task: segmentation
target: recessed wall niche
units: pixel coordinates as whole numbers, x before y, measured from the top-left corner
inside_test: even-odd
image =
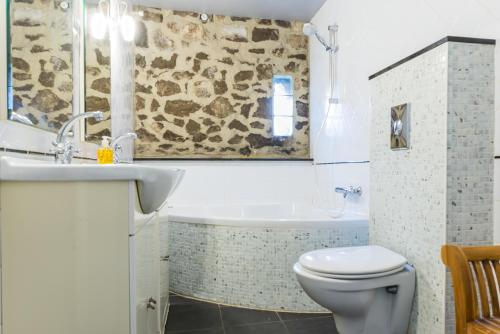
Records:
[[[214,15],[204,24],[196,13],[136,6],[133,13],[138,25],[135,47],[135,129],[139,137],[135,146],[135,158],[259,158],[298,159],[309,158],[309,90],[308,39],[302,33],[303,22],[272,20]],[[108,108],[110,99],[107,90],[109,68],[106,60],[110,48],[89,39],[87,45],[87,110],[103,107]],[[293,133],[290,137],[273,137],[272,83],[273,75],[288,75],[293,77],[295,106]],[[98,136],[106,133],[111,126],[102,123],[88,126],[88,132]]]

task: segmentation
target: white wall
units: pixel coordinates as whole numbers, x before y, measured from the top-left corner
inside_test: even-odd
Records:
[[[187,170],[184,179],[170,200],[169,205],[237,204],[242,203],[250,203],[254,204],[267,203],[284,203],[296,202],[313,204],[314,191],[313,186],[313,175],[310,161],[299,162],[239,161],[173,161],[169,162],[161,161],[148,161],[143,163],[160,165],[166,168],[179,168]]]
[[[326,115],[328,92],[328,55],[316,41],[311,40],[310,48],[311,62],[311,129],[314,157],[320,162],[331,162],[361,160],[369,160],[370,106],[370,94],[368,82],[368,76],[448,35],[484,38],[500,39],[500,0],[443,0],[435,1],[387,0],[383,1],[361,0],[328,0],[312,20],[319,28],[323,35],[327,37],[327,26],[334,23],[339,23],[338,84],[340,104],[331,111],[323,130],[319,132],[320,124]],[[363,186],[368,193],[368,185],[362,180],[368,180],[368,168],[361,168],[343,168],[338,173],[324,172],[326,182],[333,182],[331,175],[340,180],[354,180]],[[500,46],[496,48],[496,114],[500,113]],[[496,154],[500,156],[500,117],[496,117]],[[500,197],[496,196],[497,217],[495,221],[500,224]],[[500,226],[496,230],[496,240],[500,242]],[[368,206],[360,206],[361,211]],[[500,184],[497,188],[500,195]]]

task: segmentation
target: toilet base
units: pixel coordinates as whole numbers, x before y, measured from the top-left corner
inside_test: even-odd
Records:
[[[408,264],[403,271],[392,275],[371,279],[349,280],[329,279],[315,276],[303,271],[298,267],[293,267],[301,285],[309,296],[319,304],[332,311],[339,334],[407,334],[413,300],[415,285],[415,269]]]
[[[338,332],[341,334],[406,334],[406,330],[402,332],[396,331],[392,327],[387,313],[392,307],[392,300],[383,295],[387,294],[385,288],[375,289],[371,302],[372,302],[371,307],[366,311],[368,312],[355,315],[342,315],[338,313],[333,313]]]

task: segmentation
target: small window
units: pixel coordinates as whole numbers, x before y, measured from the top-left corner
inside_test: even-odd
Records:
[[[277,137],[287,137],[292,136],[293,132],[294,118],[294,104],[293,81],[291,76],[278,75],[273,77],[273,135]]]
[[[7,83],[7,107],[9,118],[10,120],[10,113],[13,111],[14,107],[13,87],[12,78],[12,64],[8,64],[8,69],[7,67],[8,72]]]

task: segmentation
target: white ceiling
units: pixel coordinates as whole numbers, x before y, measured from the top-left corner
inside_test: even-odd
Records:
[[[309,21],[323,4],[327,0],[131,0],[132,3],[147,6],[164,8],[183,11],[191,11],[203,13],[236,16],[259,18],[267,18],[287,20],[292,20]]]

